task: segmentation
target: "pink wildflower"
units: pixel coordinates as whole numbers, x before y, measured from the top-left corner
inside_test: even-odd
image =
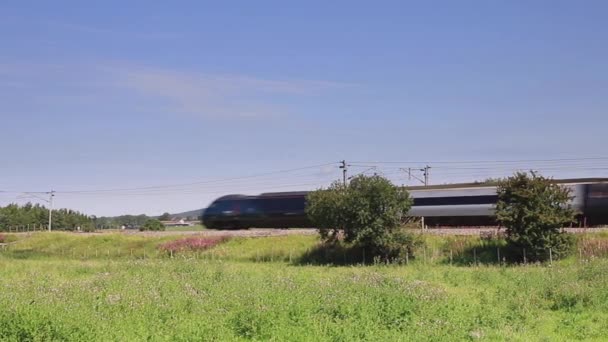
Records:
[[[158,248],[164,251],[168,252],[191,251],[205,250],[213,247],[219,244],[228,240],[229,238],[225,236],[221,236],[219,237],[189,237],[181,239],[168,242],[161,244]]]

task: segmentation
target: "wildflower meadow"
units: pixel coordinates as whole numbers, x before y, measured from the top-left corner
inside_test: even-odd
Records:
[[[414,258],[409,264],[353,263],[341,265],[307,261],[305,256],[319,244],[316,236],[292,236],[259,238],[137,237],[109,234],[37,233],[15,237],[0,249],[0,341],[81,341],[85,340],[218,341],[259,340],[284,341],[395,341],[512,340],[516,341],[581,340],[604,340],[608,332],[608,262],[603,255],[586,257],[577,255],[551,264],[451,263],[445,254],[439,255],[441,248],[479,244],[478,238],[428,237],[428,259]],[[586,254],[593,249],[600,255],[606,244],[602,242],[606,237],[589,234],[580,240]]]

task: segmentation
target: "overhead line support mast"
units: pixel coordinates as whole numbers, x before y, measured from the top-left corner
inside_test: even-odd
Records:
[[[346,186],[347,176],[347,170],[348,166],[345,160],[343,160],[339,163],[341,163],[340,168],[343,169],[343,185]]]

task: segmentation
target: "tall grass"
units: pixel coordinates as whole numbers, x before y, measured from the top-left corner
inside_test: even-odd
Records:
[[[157,247],[161,250],[171,254],[181,252],[195,252],[207,250],[216,246],[224,242],[230,240],[228,236],[211,237],[195,236],[191,236],[171,241],[169,241],[161,244]]]
[[[317,236],[285,236],[254,238],[233,238],[226,243],[218,246],[208,253],[213,253],[219,258],[225,260],[247,262],[293,262],[300,258],[303,254],[312,249],[320,242]]]
[[[468,263],[449,263],[447,254],[464,256],[471,248],[491,251],[504,241],[471,237],[451,237],[423,236],[426,245],[407,266],[366,263],[365,267],[354,263],[344,267],[329,267],[300,261],[321,245],[315,236],[289,236],[262,238],[234,238],[198,252],[176,250],[173,259],[158,249],[160,245],[180,242],[185,237],[147,237],[113,234],[40,233],[23,236],[7,250],[0,250],[0,341],[167,340],[204,340],[347,341],[358,340],[391,341],[513,340],[518,341],[577,340],[603,340],[608,334],[608,261],[603,258],[608,235],[588,234],[578,238],[578,246],[590,254],[554,263],[551,267],[539,264],[506,266],[490,261],[464,267]]]
[[[128,235],[119,233],[85,234],[62,232],[39,232],[26,235],[19,235],[15,243],[9,247],[5,247],[2,253],[13,258],[29,259],[36,258],[61,257],[66,258],[86,258],[136,257],[153,256],[159,254],[157,246],[161,243],[179,238],[180,237],[149,237]]]
[[[471,268],[416,264],[409,267],[381,266],[328,268],[321,266],[291,266],[287,263],[254,263],[183,259],[64,260],[60,259],[17,260],[0,256],[0,336],[0,340],[206,340],[347,341],[358,340],[389,341],[518,340],[522,341],[549,340],[603,339],[608,333],[608,272],[608,264],[604,259],[588,263],[549,267],[505,267],[487,266]]]
[[[181,231],[201,231],[207,228],[203,227],[205,226],[198,224],[200,225],[186,226],[166,227],[165,231],[176,231],[174,232]]]
[[[185,237],[180,235],[156,237],[115,233],[93,234],[82,234],[62,232],[39,232],[25,235],[21,234],[5,234],[5,241],[12,242],[9,246],[4,245],[0,250],[5,256],[24,259],[39,258],[65,258],[88,259],[189,257],[196,258],[244,262],[285,262],[302,265],[314,264],[319,265],[348,265],[371,264],[379,262],[360,250],[347,246],[331,246],[323,245],[317,236],[285,236],[246,238],[238,237],[216,239],[197,235]],[[507,248],[505,240],[498,238],[483,238],[476,236],[450,236],[420,235],[423,245],[414,250],[414,254],[409,256],[408,264],[419,263],[426,264],[447,264],[468,266],[482,264],[504,265],[515,259],[521,262],[522,251],[514,251]],[[577,235],[577,243],[569,260],[588,260],[608,256],[608,233],[589,233]],[[203,248],[196,248],[199,243]]]

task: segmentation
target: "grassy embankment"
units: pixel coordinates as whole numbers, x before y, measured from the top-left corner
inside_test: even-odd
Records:
[[[203,227],[205,226],[198,224],[200,225],[188,226],[170,227],[166,227],[166,231],[177,231],[181,232],[194,231],[201,231],[207,228]]]
[[[608,333],[608,259],[579,260],[578,255],[551,265],[501,266],[494,264],[477,266],[451,265],[445,255],[436,251],[483,243],[477,238],[455,238],[427,237],[427,259],[412,260],[409,265],[333,266],[308,265],[306,260],[318,241],[310,236],[234,239],[201,253],[168,255],[157,251],[157,245],[180,237],[145,237],[110,234],[93,235],[56,233],[42,233],[25,237],[0,254],[0,340],[278,340],[332,341],[379,340],[603,340]],[[589,235],[579,244],[592,245],[598,253],[608,239],[605,235]]]

